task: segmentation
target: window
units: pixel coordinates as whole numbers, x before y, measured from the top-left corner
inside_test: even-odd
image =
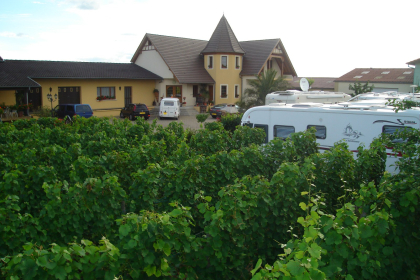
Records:
[[[226,85],[221,85],[221,98],[227,98],[228,96],[228,86]]]
[[[392,135],[399,132],[401,132],[406,129],[414,129],[411,127],[391,126],[383,126],[382,131],[385,135],[386,134],[390,135],[390,137],[393,143],[400,143],[405,142],[400,138],[396,139],[395,136]]]
[[[213,69],[213,56],[208,56],[208,67],[209,69]]]
[[[228,67],[227,56],[221,56],[221,68],[223,69],[227,69]]]
[[[97,97],[104,97],[108,99],[115,99],[115,87],[98,87],[97,90]]]
[[[256,128],[263,129],[265,133],[265,139],[264,143],[268,143],[268,125],[256,124],[255,123],[254,128]]]
[[[237,56],[236,59],[236,69],[239,69],[240,67],[240,57]]]
[[[314,127],[316,130],[315,135],[317,139],[326,139],[326,128],[325,126],[309,125],[308,124],[307,129],[311,129],[309,128]]]
[[[284,139],[288,137],[290,137],[291,134],[295,132],[295,128],[292,126],[287,126],[275,125],[274,128],[274,137],[278,137]]]
[[[198,95],[198,85],[193,85],[193,97],[197,97]]]
[[[235,97],[235,98],[239,98],[239,85],[235,85],[234,91]]]
[[[166,97],[175,97],[181,100],[182,96],[182,86],[166,86]]]

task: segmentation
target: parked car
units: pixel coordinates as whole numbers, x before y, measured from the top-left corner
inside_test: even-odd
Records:
[[[138,104],[130,104],[122,109],[121,108],[120,117],[122,118],[127,117],[131,120],[135,120],[139,116],[144,118],[145,120],[149,119],[150,115],[150,112],[148,108],[145,104],[140,103]]]
[[[94,115],[91,106],[88,104],[59,104],[54,108],[53,112],[54,116],[59,117],[57,118],[63,119],[67,116],[71,117],[71,118],[76,115],[86,118],[89,118]]]
[[[160,103],[159,114],[159,119],[166,118],[174,118],[178,119],[180,115],[180,102],[178,98],[163,98]]]
[[[230,104],[222,103],[224,104],[219,104],[214,106],[210,108],[210,115],[214,118],[218,117],[219,119],[221,116],[222,112],[233,113],[238,113],[239,111],[239,106],[238,106],[234,104]]]

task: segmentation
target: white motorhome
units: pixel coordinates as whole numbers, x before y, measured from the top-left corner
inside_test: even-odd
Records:
[[[159,111],[159,119],[166,118],[174,118],[178,119],[180,114],[180,102],[178,98],[163,98],[161,101]]]
[[[401,100],[408,99],[412,98],[412,94],[407,93],[403,93],[392,91],[387,92],[375,93],[371,92],[360,94],[348,100],[348,102],[353,102],[365,100],[384,100],[388,101],[395,100]]]
[[[264,129],[267,136],[266,141],[270,141],[276,137],[284,138],[288,137],[291,133],[304,131],[311,127],[315,127],[317,142],[321,151],[330,149],[338,140],[343,140],[347,143],[350,150],[353,151],[355,156],[359,145],[364,144],[367,148],[374,138],[379,136],[382,133],[392,134],[398,129],[409,127],[419,129],[420,127],[420,107],[394,113],[393,108],[382,104],[372,106],[358,105],[328,105],[312,103],[293,104],[275,103],[269,105],[256,107],[247,110],[242,117],[241,124]],[[395,167],[392,166],[397,159],[391,150],[387,150],[387,172],[396,173]]]
[[[288,104],[312,102],[315,103],[334,104],[348,100],[352,97],[348,94],[340,92],[309,91],[288,90],[286,91],[279,91],[267,94],[265,102],[266,106],[272,103],[284,103]]]

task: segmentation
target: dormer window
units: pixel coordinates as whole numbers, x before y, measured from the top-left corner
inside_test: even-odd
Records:
[[[228,65],[227,56],[221,56],[221,68],[223,69],[227,69],[228,67]]]
[[[213,69],[213,56],[208,56],[208,69]]]

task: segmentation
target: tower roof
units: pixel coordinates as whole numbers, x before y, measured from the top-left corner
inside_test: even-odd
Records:
[[[226,19],[224,15],[223,15],[218,24],[209,41],[204,49],[201,53],[203,54],[214,53],[229,53],[244,54],[245,52],[238,41],[235,35]]]

